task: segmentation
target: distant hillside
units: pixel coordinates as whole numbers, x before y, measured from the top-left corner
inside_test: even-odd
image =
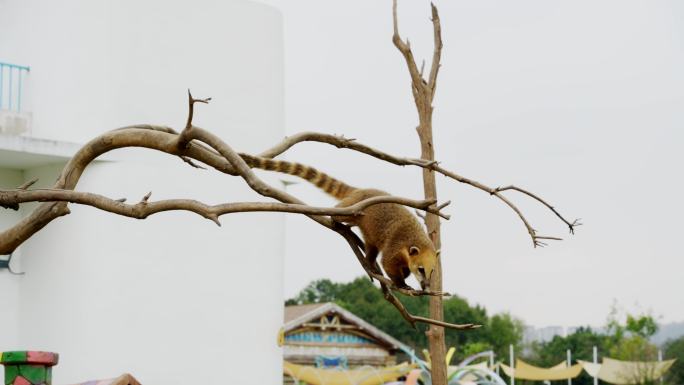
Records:
[[[540,342],[550,341],[555,335],[563,336],[574,333],[577,327],[572,327],[564,328],[560,326],[550,326],[541,328],[529,327],[525,327],[523,341],[528,344],[533,341]],[[675,339],[684,335],[684,321],[671,323],[659,324],[659,331],[650,339],[655,345],[662,346],[668,339]],[[604,327],[594,327],[591,329],[598,331],[599,333],[604,332]]]
[[[661,345],[665,342],[670,339],[675,339],[679,337],[684,336],[684,321],[679,322],[664,324],[660,324],[658,332],[650,340],[657,345]]]

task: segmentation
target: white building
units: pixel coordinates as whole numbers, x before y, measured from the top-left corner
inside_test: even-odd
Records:
[[[282,323],[282,263],[284,224],[282,214],[235,214],[222,217],[222,227],[189,213],[162,213],[142,222],[71,204],[72,214],[54,221],[18,249],[11,266],[26,275],[14,275],[0,269],[0,351],[32,349],[60,352],[60,362],[54,371],[54,381],[60,384],[132,373],[144,384],[272,384],[281,382],[282,350],[277,347],[277,335]],[[175,2],[162,1],[104,0],[1,0],[0,5],[0,62],[29,67],[29,71],[4,66],[0,126],[6,133],[0,135],[0,188],[13,188],[37,176],[39,187],[51,186],[68,157],[83,143],[108,130],[134,123],[152,123],[183,127],[187,111],[186,88],[191,88],[197,97],[213,97],[212,104],[197,107],[195,124],[213,131],[239,151],[258,152],[283,138],[283,58],[281,13],[267,6],[246,0]],[[209,203],[258,199],[253,192],[237,179],[214,171],[195,170],[174,157],[145,150],[124,150],[106,156],[87,170],[77,188],[135,202],[152,190],[152,199],[193,198]],[[25,204],[20,211],[1,210],[0,231],[5,230],[35,207]],[[253,315],[254,304],[269,311]]]

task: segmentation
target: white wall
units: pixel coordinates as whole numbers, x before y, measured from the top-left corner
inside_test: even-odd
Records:
[[[0,270],[0,350],[17,344],[18,316],[16,310],[18,306],[18,292],[21,276],[13,275],[6,270]],[[23,183],[23,176],[21,171],[0,168],[0,188],[6,189],[15,188]],[[20,213],[16,211],[0,208],[0,231],[4,230],[20,219]],[[17,252],[12,262],[12,267],[14,271],[20,271],[20,252]],[[7,259],[3,255],[2,259]]]
[[[54,372],[55,383],[69,383],[92,378],[112,377],[128,370],[146,384],[226,383],[261,384],[281,382],[281,351],[276,345],[277,332],[282,323],[282,286],[283,216],[278,214],[245,214],[223,217],[221,227],[189,213],[167,213],[141,221],[117,217],[91,209],[71,206],[72,214],[56,220],[22,247],[22,268],[27,272],[21,281],[17,348],[45,349],[61,353],[61,362]],[[254,151],[268,147],[283,137],[283,75],[281,14],[269,7],[246,1],[145,2],[92,0],[52,1],[0,0],[0,58],[31,66],[27,106],[34,112],[34,136],[82,142],[110,128],[133,123],[156,123],[183,126],[186,114],[186,87],[198,97],[213,96],[213,104],[197,106],[195,123],[220,135],[237,150]],[[194,170],[176,158],[133,150],[116,155],[123,161],[95,163],[85,174],[77,189],[102,193],[114,198],[125,197],[134,202],[151,190],[153,199],[187,197],[211,203],[257,199],[241,182],[213,171]],[[26,170],[26,180],[37,175],[45,186],[53,181],[60,167],[53,166]]]
[[[150,122],[182,126],[186,116],[186,89],[191,88],[196,97],[214,97],[214,106],[201,106],[195,122],[223,135],[230,133],[230,141],[237,148],[263,143],[263,128],[276,129],[283,126],[282,95],[282,24],[280,12],[268,6],[243,0],[203,0],[190,2],[144,1],[66,0],[52,1],[28,0],[0,0],[0,56],[1,60],[31,66],[24,106],[33,112],[33,134],[38,137],[82,142],[105,130],[137,122]]]

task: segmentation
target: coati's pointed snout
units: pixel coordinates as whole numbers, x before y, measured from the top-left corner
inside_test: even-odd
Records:
[[[432,274],[436,265],[436,253],[432,247],[423,247],[411,246],[409,249],[409,266],[411,271],[423,290],[429,290]]]
[[[419,275],[420,277],[419,282],[422,289],[423,290],[428,290],[430,285],[431,276],[431,272],[428,274],[423,266],[419,266],[418,269]]]

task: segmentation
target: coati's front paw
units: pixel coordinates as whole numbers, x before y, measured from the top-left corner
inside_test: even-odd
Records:
[[[410,286],[405,283],[401,284],[399,284],[398,283],[397,288],[401,289],[414,291],[414,289]]]

